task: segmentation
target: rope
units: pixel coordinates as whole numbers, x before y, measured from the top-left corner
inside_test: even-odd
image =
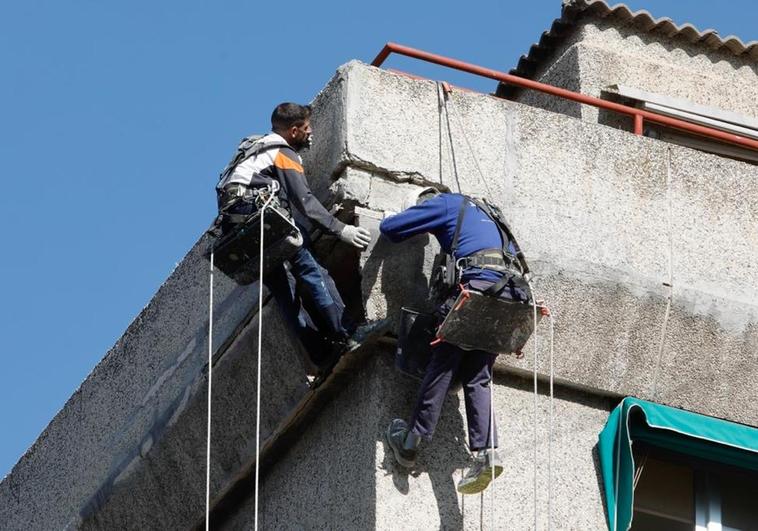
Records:
[[[537,432],[538,412],[538,385],[537,374],[538,352],[538,346],[536,329],[537,327],[537,308],[532,286],[531,282],[528,282],[529,290],[532,295],[533,317],[534,326],[533,335],[534,350],[533,369],[533,505],[534,529],[537,530],[537,494],[538,490],[537,465],[538,454],[537,450],[538,436]]]
[[[484,175],[478,162],[478,158],[477,158],[464,128],[462,119],[455,106],[451,100],[451,107],[456,118],[463,137],[471,154],[471,157],[478,172],[482,183],[487,191],[488,197],[493,197],[492,192],[487,184],[487,180]],[[445,99],[445,107],[447,112],[447,96]],[[451,150],[452,148],[452,139],[451,141]],[[448,129],[449,127],[449,120],[448,122]],[[460,190],[460,184],[459,186],[459,192]]]
[[[458,173],[457,164],[453,142],[452,133],[450,122],[450,115],[447,104],[447,91],[450,89],[446,82],[437,82],[438,92],[438,97],[440,97],[444,107],[445,111],[450,149],[452,161],[453,171],[456,182],[458,193],[462,193]],[[441,143],[440,145],[440,153],[441,151]]]
[[[210,256],[209,308],[208,353],[208,369],[207,424],[206,461],[206,511],[205,530],[209,531],[210,495],[210,466],[211,444],[211,438],[212,374],[212,359],[213,351],[212,347],[213,329],[213,286],[214,264],[214,252],[212,248]]]
[[[649,455],[649,451],[644,455],[639,467],[635,472],[633,480],[633,491],[635,491],[642,474],[647,461]]]
[[[537,307],[535,298],[532,296],[534,332],[533,387],[533,495],[534,529],[537,530],[538,518],[538,478],[537,471],[538,453],[537,449],[538,437],[537,427],[538,423],[538,380],[537,373],[538,359],[537,324]],[[548,448],[548,530],[552,529],[552,457],[554,378],[554,319],[549,310],[547,314],[550,318],[549,393]],[[456,119],[482,183],[486,189],[489,197],[492,197],[492,192],[487,184],[487,180],[481,168],[465,129],[460,115],[451,100],[450,107]],[[438,82],[438,93],[441,97],[445,108],[454,170],[457,184],[460,193],[460,185],[458,181],[457,166],[453,144],[449,117],[448,98],[452,90],[445,84]],[[490,383],[490,398],[491,450],[494,456],[494,398],[491,378]],[[493,484],[491,516],[491,525],[494,530],[494,484]],[[495,466],[493,458],[492,469],[492,476],[494,481]],[[528,281],[530,293],[533,293],[533,285]]]
[[[256,406],[256,449],[255,472],[255,502],[254,531],[258,530],[259,483],[260,455],[260,406],[262,342],[263,281],[264,231],[265,224],[264,221],[265,212],[272,200],[276,197],[275,192],[275,186],[270,191],[269,197],[260,209],[260,231],[259,235],[260,241],[259,255],[258,310],[258,338],[257,353]]]
[[[550,339],[549,368],[550,372],[549,377],[549,414],[548,437],[548,530],[552,529],[552,495],[553,491],[552,470],[552,459],[553,421],[554,376],[554,366],[553,362],[554,348],[554,320],[551,312],[548,313],[550,321]]]
[[[494,452],[495,454],[494,439],[495,426],[494,419],[494,393],[493,388],[494,370],[490,370],[492,372],[489,384],[490,396],[490,434],[491,466],[491,475],[492,479],[491,488],[491,529],[495,530],[495,465]]]

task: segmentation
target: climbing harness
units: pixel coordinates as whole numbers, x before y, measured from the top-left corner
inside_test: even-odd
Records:
[[[524,255],[499,209],[489,203],[463,196],[449,253],[442,253],[446,258],[439,258],[436,263],[445,262],[444,270],[433,276],[432,293],[449,294],[452,290],[448,283],[453,282],[460,287],[458,296],[436,333],[436,341],[447,341],[467,350],[482,350],[495,353],[519,353],[534,329],[530,320],[528,303],[532,293],[529,283],[529,268]],[[502,242],[502,248],[485,250],[470,256],[455,259],[463,221],[469,205],[481,210],[497,226]],[[467,266],[493,270],[503,274],[499,280],[482,291],[460,284],[463,271]],[[482,327],[499,333],[493,334],[480,334]],[[507,297],[500,295],[507,292]]]
[[[303,244],[303,237],[288,211],[282,206],[277,196],[280,184],[273,180],[268,187],[245,191],[244,201],[254,204],[256,208],[249,214],[227,214],[222,211],[220,224],[228,227],[227,231],[215,242],[213,249],[215,256],[215,267],[241,285],[250,284],[259,278],[259,265],[267,272],[293,256]],[[266,225],[266,239],[265,254],[261,255],[258,251],[262,246],[259,227]],[[264,203],[268,205],[266,209],[260,208]],[[264,260],[259,259],[264,255]]]
[[[258,508],[260,444],[261,375],[263,307],[263,279],[267,250],[264,246],[265,239],[264,229],[270,230],[272,225],[269,220],[282,218],[278,213],[272,217],[267,214],[278,207],[277,197],[278,183],[274,181],[271,185],[256,195],[255,199],[257,208],[256,212],[248,217],[245,223],[246,227],[255,226],[257,232],[255,241],[258,245],[257,251],[258,315],[257,371],[256,380],[256,446],[255,469],[255,520],[254,529],[258,530]],[[206,530],[209,531],[210,513],[210,470],[211,448],[212,389],[213,347],[213,284],[216,254],[221,254],[229,259],[229,252],[230,245],[228,240],[222,239],[210,248],[208,255],[210,264],[208,347],[208,380],[206,462]],[[253,230],[249,230],[243,234],[251,234]],[[279,254],[276,258],[282,263]],[[240,267],[236,266],[235,271]]]

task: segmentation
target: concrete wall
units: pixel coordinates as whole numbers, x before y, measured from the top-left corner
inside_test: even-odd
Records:
[[[555,313],[555,375],[561,385],[557,396],[554,458],[554,523],[557,528],[602,529],[604,516],[593,448],[614,398],[628,394],[756,426],[758,413],[751,405],[758,363],[756,322],[758,169],[752,166],[634,136],[618,130],[483,95],[453,92],[448,107],[450,129],[433,82],[417,81],[353,62],[341,68],[315,101],[316,143],[305,162],[324,201],[340,201],[348,218],[352,204],[378,211],[400,209],[404,194],[429,182],[492,199],[503,208],[535,272],[535,289]],[[202,238],[0,486],[0,529],[189,528],[201,522],[204,511],[204,467],[207,376],[207,262],[201,257],[206,244]],[[370,359],[332,404],[312,411],[298,443],[265,473],[260,515],[265,528],[477,527],[491,502],[457,498],[452,485],[465,461],[461,397],[451,398],[434,442],[426,449],[419,471],[406,477],[386,457],[381,434],[390,417],[408,415],[416,384],[399,379],[390,369],[391,346],[364,352]],[[255,460],[254,427],[257,289],[236,287],[219,274],[216,284],[212,501],[227,529],[250,527],[250,500],[234,486],[249,481]],[[530,383],[519,378],[532,367],[533,343],[528,344],[525,359],[499,358],[495,394],[507,462],[506,476],[495,491],[499,527],[526,529],[532,524]],[[426,306],[426,284],[435,246],[426,237],[395,247],[381,240],[360,258],[363,305],[369,317],[396,316],[401,305]],[[263,440],[265,444],[311,393],[305,388],[300,352],[274,306],[265,307]],[[546,522],[545,391],[539,401],[540,527]],[[546,379],[549,329],[545,320],[536,333],[540,379]]]
[[[317,99],[324,108],[342,107],[347,100],[347,130],[342,165],[363,170],[363,180],[350,171],[332,187],[343,196],[359,195],[367,206],[382,209],[400,203],[401,190],[387,199],[387,189],[378,182],[435,183],[492,199],[503,208],[536,274],[535,288],[556,313],[556,376],[577,386],[620,395],[633,395],[753,425],[758,424],[758,412],[749,405],[753,390],[748,380],[756,374],[756,300],[758,244],[754,229],[758,196],[758,169],[750,165],[628,134],[621,131],[483,95],[453,93],[452,104],[460,120],[453,119],[450,133],[440,119],[435,83],[416,81],[351,62]],[[394,265],[379,275],[388,288],[378,293],[364,281],[365,294],[393,315],[400,300],[422,304],[408,294],[417,293],[418,277],[409,277],[405,269]],[[502,363],[525,369],[531,360],[506,358]],[[544,361],[547,330],[543,325],[537,335]],[[454,153],[458,172],[451,171]],[[309,160],[321,158],[316,150]]]
[[[183,405],[182,395],[200,376],[207,358],[208,264],[201,256],[205,245],[202,239],[188,254],[151,301],[91,373],[0,485],[0,527],[4,529],[60,529],[79,520],[79,514],[103,486],[113,481],[149,448],[151,438],[159,438]],[[219,346],[236,335],[237,329],[256,301],[251,290],[238,287],[226,279],[218,279],[216,286],[215,310],[217,317],[214,343]]]
[[[755,103],[758,99],[758,69],[754,61],[736,56],[727,51],[712,51],[703,45],[686,42],[683,38],[671,38],[634,30],[609,20],[589,18],[580,22],[574,33],[553,54],[554,60],[547,61],[533,79],[598,97],[610,85],[620,84],[659,94],[688,100],[697,104],[710,106],[754,117],[758,116]],[[516,101],[577,117],[577,112],[586,120],[617,125],[629,120],[589,106],[581,106],[532,91],[522,91]]]
[[[465,408],[462,394],[448,396],[433,440],[421,448],[416,469],[410,473],[396,465],[382,434],[393,417],[407,417],[415,398],[416,382],[397,373],[391,365],[391,351],[379,351],[266,477],[259,503],[259,526],[264,529],[490,529],[494,506],[494,529],[533,530],[534,512],[534,468],[536,463],[538,483],[538,529],[547,529],[548,499],[548,472],[552,477],[552,521],[554,529],[603,529],[605,525],[602,491],[596,452],[597,435],[605,423],[612,400],[558,387],[553,404],[554,412],[552,467],[548,467],[548,443],[549,401],[541,387],[538,404],[537,457],[535,461],[532,382],[505,371],[496,373],[494,392],[501,447],[505,463],[504,473],[483,496],[461,496],[454,489],[468,460]],[[253,496],[249,496],[221,528],[231,530],[251,529],[254,518]]]
[[[208,244],[201,238],[109,353],[102,360],[0,485],[0,528],[10,530],[162,528],[186,530],[204,517],[208,355],[208,262],[202,256]],[[214,403],[211,484],[214,500],[248,471],[255,458],[255,406],[257,330],[257,285],[239,287],[217,271],[214,280]],[[263,404],[261,434],[263,442],[307,392],[302,355],[283,323],[275,305],[267,305],[264,314],[267,330],[263,346],[263,369],[268,377],[263,390],[269,399]]]

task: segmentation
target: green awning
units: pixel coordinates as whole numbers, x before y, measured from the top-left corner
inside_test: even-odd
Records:
[[[758,429],[634,398],[626,397],[611,413],[605,427],[600,434],[598,448],[606,500],[608,523],[610,531],[628,530],[631,524],[633,503],[633,478],[635,469],[631,441],[641,441],[657,447],[746,469],[758,470]],[[632,415],[633,411],[641,413]]]

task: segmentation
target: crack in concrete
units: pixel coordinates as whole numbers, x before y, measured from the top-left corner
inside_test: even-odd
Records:
[[[338,163],[335,169],[332,173],[332,180],[338,180],[347,168],[351,168],[368,172],[374,175],[396,183],[406,183],[415,184],[421,186],[432,186],[446,192],[450,191],[448,187],[438,181],[432,179],[418,171],[391,170],[377,165],[372,162],[362,159],[353,155],[349,155],[348,158],[344,159]]]
[[[658,347],[658,353],[651,392],[651,397],[654,401],[657,397],[657,386],[661,368],[668,323],[670,316],[673,292],[673,246],[672,223],[672,216],[671,193],[670,189],[671,183],[671,147],[666,147],[666,189],[667,211],[668,245],[668,283],[666,287],[668,291],[666,307],[662,323],[660,339]]]

